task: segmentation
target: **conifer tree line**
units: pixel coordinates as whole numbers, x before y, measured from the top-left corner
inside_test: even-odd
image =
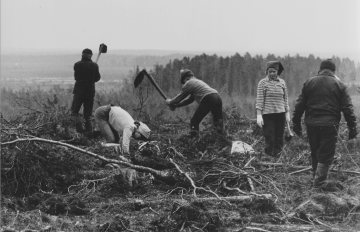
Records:
[[[204,54],[195,56],[194,58],[185,57],[181,60],[175,59],[170,61],[165,65],[155,65],[152,71],[154,77],[164,91],[169,92],[173,89],[179,89],[180,85],[179,70],[186,68],[192,70],[196,78],[203,80],[211,86],[223,93],[227,93],[230,96],[248,96],[255,97],[258,82],[265,77],[265,67],[267,61],[278,60],[282,63],[285,69],[280,77],[285,79],[289,92],[289,96],[297,96],[300,92],[303,83],[310,77],[315,76],[318,72],[322,59],[313,55],[307,57],[303,57],[298,55],[293,56],[277,57],[272,54],[265,56],[257,55],[253,57],[248,53],[243,56],[237,53],[235,55],[228,57]],[[357,89],[352,83],[360,80],[360,64],[355,65],[355,62],[347,58],[334,57],[330,57],[335,63],[337,67],[336,75],[343,81],[350,84],[349,88]]]

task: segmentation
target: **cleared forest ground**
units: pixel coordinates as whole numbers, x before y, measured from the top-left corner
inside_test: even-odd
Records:
[[[342,126],[337,151],[339,158],[333,166],[327,186],[319,190],[311,189],[312,175],[310,171],[310,153],[306,137],[295,137],[287,143],[281,158],[275,159],[261,154],[263,143],[261,133],[253,122],[234,113],[227,112],[225,134],[217,134],[206,121],[207,129],[194,138],[188,137],[188,121],[165,121],[160,118],[146,122],[153,131],[152,141],[148,143],[131,142],[131,156],[126,157],[130,162],[123,161],[113,149],[100,146],[101,138],[90,139],[75,132],[70,118],[64,109],[54,107],[50,105],[41,112],[31,112],[11,121],[1,118],[1,231],[198,231],[357,231],[360,226],[360,144],[358,140],[346,141],[346,128]],[[240,140],[254,146],[256,153],[230,154],[232,142]]]

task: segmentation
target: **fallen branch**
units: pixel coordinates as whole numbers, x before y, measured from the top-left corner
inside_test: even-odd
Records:
[[[300,173],[308,171],[312,169],[312,167],[308,167],[308,168],[303,169],[289,173],[289,175],[297,174]]]
[[[178,171],[188,179],[191,184],[193,188],[193,194],[196,199],[196,191],[197,189],[202,190],[206,192],[208,192],[216,196],[218,200],[224,201],[229,204],[231,204],[219,196],[214,192],[210,190],[206,189],[202,187],[197,187],[191,177],[186,172],[182,171],[178,165],[170,158],[170,162],[175,166]]]
[[[299,225],[278,225],[266,224],[254,223],[249,224],[252,226],[260,227],[268,229],[270,229],[273,231],[304,231],[321,232],[326,231],[326,229],[316,228],[315,226]]]
[[[237,196],[225,197],[221,197],[222,200],[225,201],[223,200],[234,202],[238,202],[251,200],[262,199],[272,199],[273,196],[270,194],[262,194],[259,196],[252,195],[250,196]],[[207,197],[205,198],[194,198],[189,202],[202,202],[215,201],[220,200],[216,197]],[[145,205],[147,205],[163,203],[164,201],[162,198],[161,200],[157,200],[149,201],[144,202]],[[171,199],[172,202],[177,202],[175,201],[182,202],[187,202],[186,200],[182,199]],[[126,203],[127,204],[135,204],[137,200],[133,200]]]
[[[288,166],[292,168],[299,168],[303,169],[292,173],[289,174],[292,174],[299,173],[311,170],[312,168],[313,167],[305,166],[300,166],[292,165],[281,163],[273,163],[263,162],[259,162],[260,165],[267,166]],[[336,169],[332,169],[329,171],[334,172],[342,172],[350,174],[355,174],[360,175],[360,172],[347,170]]]
[[[253,183],[253,182],[249,176],[250,175],[246,175],[247,180],[250,186],[251,191],[254,192],[255,190]],[[245,168],[249,166],[251,162],[255,157],[252,157],[244,166]]]
[[[251,200],[255,198],[262,198],[271,199],[272,197],[272,195],[270,194],[262,194],[261,197],[255,196],[256,195],[248,196],[238,196],[226,197],[222,197],[221,199],[229,201],[242,201]],[[206,198],[197,198],[193,201],[198,202],[202,202],[218,200],[218,198],[213,197],[210,197]]]
[[[311,203],[311,200],[307,199],[309,200],[307,200],[303,202],[298,206],[295,208],[290,208],[286,213],[281,219],[281,220],[285,220],[284,219],[293,217],[299,210],[303,208],[310,203]]]
[[[236,191],[240,193],[241,194],[248,195],[252,195],[260,197],[262,197],[262,196],[266,198],[266,196],[269,194],[258,194],[254,192],[247,192],[243,191],[238,188],[235,188],[229,187],[225,184],[227,184],[225,180],[222,185],[224,189],[231,191]]]
[[[301,169],[309,167],[307,166],[300,166],[294,165],[283,163],[278,163],[262,162],[258,162],[258,164],[265,166],[278,166],[282,167],[283,166],[287,166],[292,168],[296,168]]]
[[[21,142],[41,142],[53,144],[70,148],[80,152],[84,153],[93,157],[99,159],[108,163],[113,163],[121,165],[132,168],[132,169],[145,172],[148,172],[152,174],[156,177],[163,179],[173,179],[173,177],[174,173],[170,170],[166,170],[160,171],[150,168],[142,166],[136,165],[126,162],[118,160],[110,159],[104,157],[94,153],[77,147],[72,145],[56,141],[44,139],[42,138],[27,138],[23,139],[18,139],[8,142],[1,143],[1,146],[5,146],[16,143]]]

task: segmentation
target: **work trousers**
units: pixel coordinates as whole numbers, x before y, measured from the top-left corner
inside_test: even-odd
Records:
[[[71,114],[74,116],[78,116],[81,107],[83,104],[83,116],[85,120],[85,121],[89,121],[91,119],[93,107],[94,97],[94,95],[88,95],[74,94],[72,103],[71,108]]]
[[[120,137],[117,131],[110,125],[109,120],[109,115],[111,108],[110,104],[106,106],[102,106],[96,109],[94,116],[96,122],[99,128],[101,133],[105,138],[108,143],[118,143],[120,139]]]
[[[275,113],[271,114],[264,114],[263,117],[264,124],[263,127],[263,135],[265,139],[265,154],[276,157],[277,156],[282,152],[284,142],[284,138],[285,124],[286,120],[285,113]]]
[[[314,174],[317,168],[319,162],[327,165],[331,165],[334,159],[335,152],[338,135],[338,125],[330,126],[311,126],[307,125],[307,134],[309,141],[311,151],[312,163],[312,167]]]
[[[212,93],[214,94],[209,94],[204,97],[200,103],[192,118],[191,119],[191,130],[194,130],[199,131],[199,125],[205,116],[210,112],[212,113],[213,118],[214,122],[214,126],[218,128],[219,129],[223,129],[222,110],[222,100],[220,96],[216,93]]]

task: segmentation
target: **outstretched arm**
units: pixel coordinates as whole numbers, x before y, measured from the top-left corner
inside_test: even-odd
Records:
[[[303,86],[302,91],[297,100],[296,101],[295,105],[292,119],[293,125],[293,130],[297,135],[301,135],[302,134],[301,121],[302,116],[304,113],[306,109],[307,99],[307,95],[305,90],[306,86],[306,81]]]
[[[341,98],[341,110],[347,123],[349,129],[350,128],[356,128],[357,124],[355,113],[354,113],[352,101],[350,96],[348,92],[348,90],[346,86],[344,86]]]
[[[195,99],[191,96],[189,96],[189,97],[176,104],[173,105],[176,107],[180,107],[188,105],[194,102]]]
[[[122,145],[122,149],[125,154],[129,154],[130,153],[129,150],[130,140],[132,136],[133,130],[134,129],[129,126],[127,126],[123,131]]]

